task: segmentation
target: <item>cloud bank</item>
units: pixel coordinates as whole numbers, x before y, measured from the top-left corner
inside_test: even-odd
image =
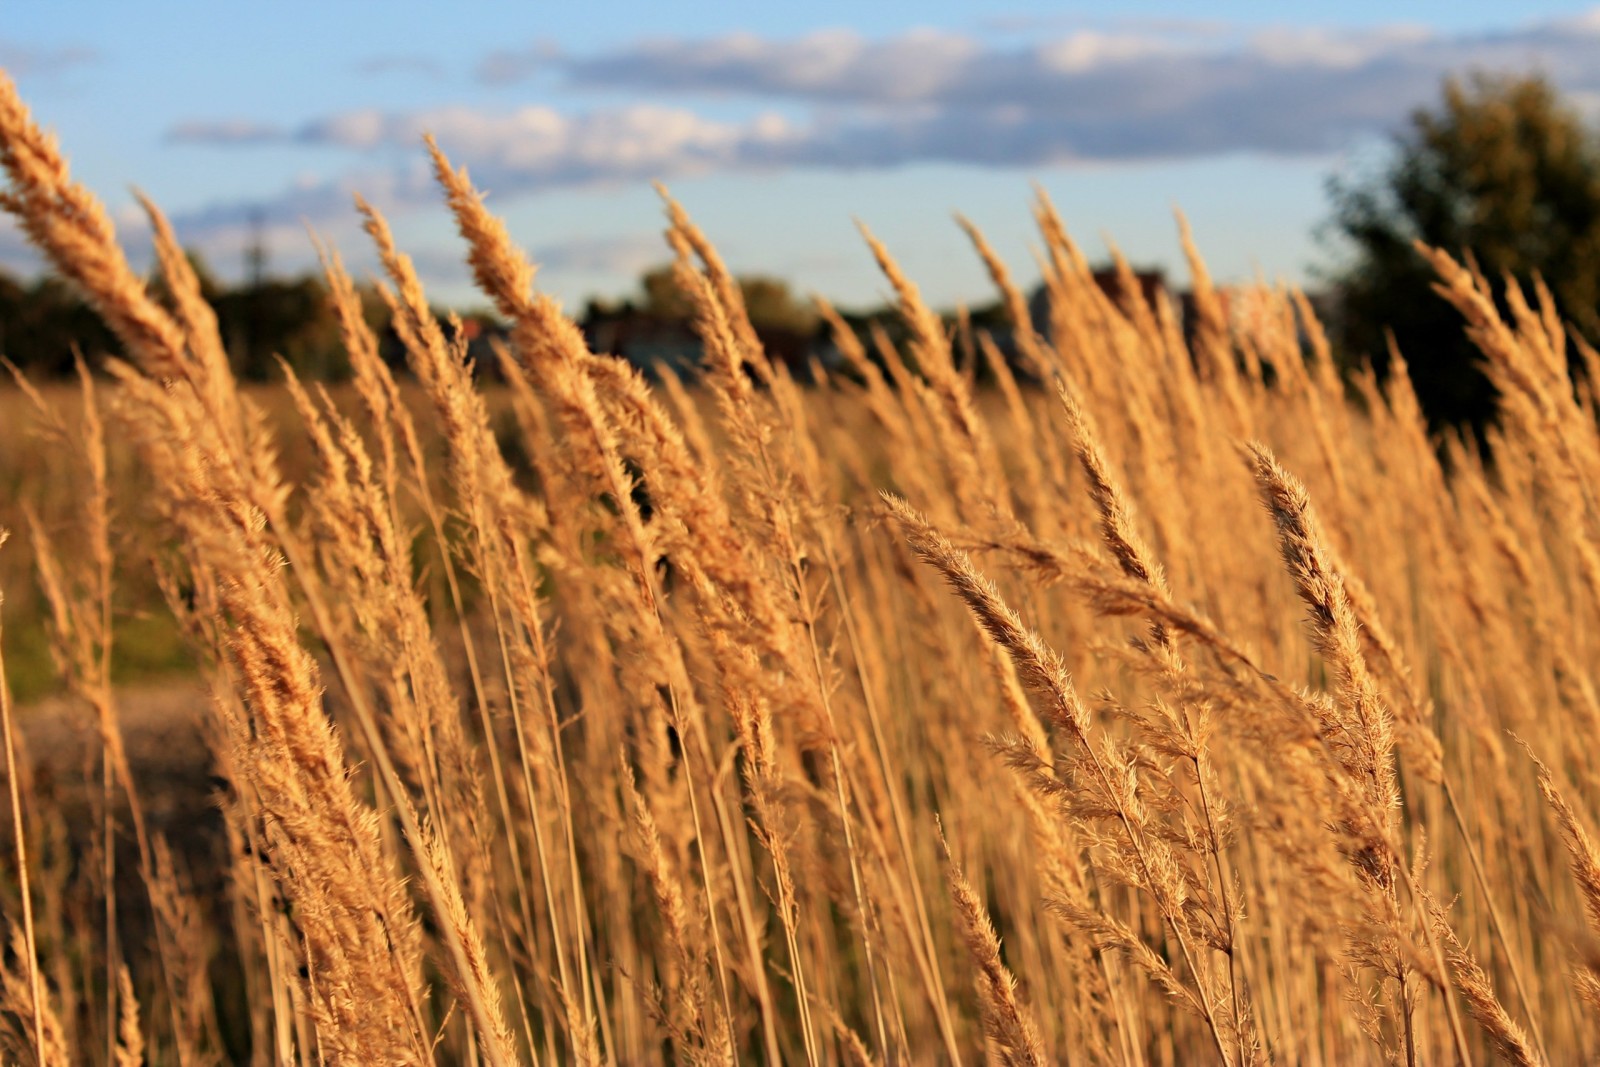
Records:
[[[19,77],[57,75],[74,68],[94,63],[100,59],[99,53],[92,48],[77,46],[42,48],[13,44],[0,41],[0,67]]]
[[[743,124],[715,121],[680,107],[640,103],[574,113],[539,106],[499,112],[454,107],[402,114],[352,110],[289,131],[237,120],[183,123],[171,132],[176,141],[229,145],[285,139],[367,151],[388,145],[412,146],[420,129],[431,128],[445,141],[456,136],[467,159],[526,171],[531,181],[569,183],[715,164],[882,166],[935,158],[987,165],[1034,165],[1060,160],[1114,162],[1251,150],[1282,155],[1334,150],[1354,134],[1383,130],[1435,95],[1443,74],[1472,69],[1541,70],[1569,90],[1600,91],[1600,15],[1593,14],[1490,34],[1448,36],[1404,23],[1351,32],[1287,27],[1238,36],[1187,26],[1065,33],[1026,47],[997,47],[970,35],[924,29],[874,41],[844,29],[776,40],[745,33],[698,40],[656,40],[593,56],[566,55],[547,43],[488,54],[478,67],[481,81],[505,87],[555,71],[568,93],[628,93],[640,98],[737,99],[806,112],[799,123],[768,116]]]
[[[240,119],[187,121],[168,131],[172,142],[235,149],[251,145],[312,145],[346,150],[360,167],[332,182],[288,189],[272,203],[217,206],[187,221],[218,226],[246,210],[272,213],[346,211],[354,177],[382,175],[393,205],[434,197],[419,157],[424,130],[501,198],[542,189],[726,171],[784,168],[881,169],[928,162],[1011,168],[1189,159],[1243,152],[1292,157],[1320,156],[1399,126],[1410,109],[1436,100],[1443,75],[1473,70],[1542,72],[1578,100],[1600,98],[1600,12],[1488,33],[1448,34],[1400,22],[1356,31],[1286,27],[1248,33],[1211,23],[1125,21],[1104,29],[1047,34],[1024,46],[974,34],[919,30],[874,40],[843,29],[778,40],[751,34],[645,41],[607,52],[575,55],[540,41],[484,55],[476,72],[486,95],[507,95],[524,83],[554,84],[558,98],[587,101],[588,108],[450,106],[403,112],[351,109],[287,128]]]

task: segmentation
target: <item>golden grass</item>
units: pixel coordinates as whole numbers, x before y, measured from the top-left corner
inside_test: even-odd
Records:
[[[701,381],[652,384],[585,342],[464,174],[427,145],[477,282],[512,327],[504,387],[479,387],[458,328],[441,328],[380,213],[360,204],[414,386],[381,362],[336,253],[323,255],[355,382],[337,395],[295,379],[269,393],[240,390],[172,232],[148,202],[170,303],[157,302],[128,268],[104,214],[0,79],[1,203],[119,334],[130,360],[75,388],[22,395],[44,432],[8,462],[39,464],[0,506],[32,545],[0,553],[98,755],[83,771],[91,815],[75,856],[59,796],[6,734],[14,862],[1,885],[11,947],[0,967],[0,1039],[8,1057],[38,1063],[693,1063],[1568,1063],[1600,1056],[1600,863],[1593,842],[1600,635],[1600,446],[1590,348],[1569,345],[1546,292],[1509,292],[1503,318],[1483,277],[1425,249],[1505,396],[1487,459],[1458,441],[1430,442],[1397,353],[1387,382],[1360,369],[1347,387],[1301,294],[1255,289],[1225,308],[1186,235],[1198,296],[1187,336],[1167,301],[1147,303],[1123,263],[1123,295],[1107,297],[1048,201],[1037,202],[1049,298],[1049,335],[1018,331],[1019,378],[989,336],[950,338],[883,244],[866,234],[908,326],[904,352],[820,307],[848,367],[807,388],[763,352],[726,265],[680,205],[667,199],[667,239],[707,354]],[[158,820],[164,784],[143,774],[123,729],[118,646],[155,603],[211,687],[206,723],[227,847],[209,884]],[[979,231],[962,223],[1013,316],[1027,304]]]

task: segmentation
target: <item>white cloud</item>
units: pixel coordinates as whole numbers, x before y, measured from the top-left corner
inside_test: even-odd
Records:
[[[1412,108],[1436,100],[1443,75],[1472,69],[1542,71],[1578,100],[1600,95],[1600,13],[1599,9],[1583,18],[1533,23],[1500,32],[1450,35],[1402,22],[1354,31],[1310,27],[1224,33],[1216,27],[1122,22],[1103,30],[1077,30],[1019,47],[940,30],[918,30],[879,40],[838,29],[778,40],[747,33],[694,40],[657,39],[603,54],[572,57],[545,43],[494,53],[479,66],[480,77],[498,84],[553,72],[565,89],[631,92],[652,102],[578,112],[543,105],[496,109],[451,106],[404,112],[360,110],[332,114],[290,129],[239,121],[185,123],[171,131],[174,139],[231,146],[270,142],[336,146],[362,156],[364,169],[331,181],[289,188],[265,210],[313,218],[348,210],[349,190],[379,184],[395,205],[432,200],[434,195],[418,146],[423,131],[432,131],[453,159],[470,167],[476,182],[500,195],[606,181],[637,181],[717,170],[788,167],[881,168],[924,162],[1027,168],[1072,161],[1100,163],[1199,157],[1238,152],[1301,156],[1332,153],[1359,137],[1395,128]],[[691,106],[694,97],[733,98],[776,109],[737,119],[710,116]],[[197,222],[219,224],[244,217],[247,205],[223,205],[192,214]]]
[[[363,59],[354,66],[357,73],[370,76],[396,75],[418,77],[433,80],[441,79],[445,73],[443,66],[434,58],[418,54],[380,54]]]
[[[767,111],[741,123],[708,119],[686,109],[643,104],[573,115],[546,106],[529,106],[492,113],[458,105],[397,114],[369,108],[340,113],[291,129],[243,121],[187,122],[171,129],[171,140],[229,145],[275,143],[335,146],[363,153],[381,149],[398,149],[417,160],[424,134],[432,133],[449,154],[479,171],[555,185],[569,185],[604,179],[656,177],[726,165],[738,166],[782,159],[783,146],[801,140],[804,134],[781,115]]]
[[[1280,27],[1259,32],[1250,39],[1249,50],[1266,62],[1287,66],[1304,65],[1346,70],[1352,70],[1390,58],[1421,59],[1435,42],[1433,31],[1422,25],[1397,24],[1366,31],[1330,31],[1325,29]]]
[[[643,178],[753,162],[762,150],[775,149],[798,136],[784,117],[768,113],[740,123],[708,119],[685,109],[642,104],[575,115],[542,106],[528,106],[501,112],[486,112],[458,106],[395,114],[367,110],[347,113],[313,123],[287,136],[294,141],[339,146],[360,150],[394,146],[414,153],[426,132],[433,134],[448,153],[479,171],[526,182],[566,185],[604,179]]]
[[[180,143],[221,145],[265,143],[283,139],[287,132],[279,125],[241,118],[216,120],[192,120],[179,123],[167,131],[166,138],[169,142]]]
[[[74,67],[90,64],[100,59],[100,54],[94,49],[83,46],[48,47],[44,48],[9,43],[0,41],[0,68],[4,68],[14,76],[45,75],[59,74]]]
[[[1035,52],[1041,67],[1045,71],[1053,70],[1065,75],[1081,74],[1109,64],[1146,60],[1180,51],[1181,47],[1168,38],[1135,33],[1106,33],[1095,31],[1080,31],[1040,46]]]
[[[557,61],[568,83],[580,87],[638,88],[734,95],[762,94],[810,99],[890,102],[921,100],[937,96],[972,63],[983,58],[985,49],[970,37],[938,30],[921,29],[874,42],[847,30],[824,30],[789,40],[770,40],[746,32],[693,41],[666,39],[647,41],[629,50],[589,57],[565,57]],[[496,70],[501,81],[513,80],[515,71],[503,64]]]
[[[526,47],[518,49],[497,50],[490,53],[478,64],[476,73],[480,80],[491,85],[504,84],[519,81],[553,67],[563,54],[557,45],[548,41],[537,41]]]
[[[1153,110],[1170,114],[1228,103],[1246,126],[1255,112],[1295,100],[1313,88],[1327,99],[1318,110],[1329,115],[1351,100],[1359,121],[1403,115],[1405,106],[1420,102],[1445,72],[1470,67],[1539,66],[1578,88],[1600,84],[1600,10],[1575,18],[1534,23],[1499,32],[1449,35],[1404,21],[1356,30],[1286,25],[1250,33],[1222,33],[1213,25],[1123,22],[1108,30],[1083,29],[1046,38],[1027,46],[989,44],[971,36],[924,29],[875,41],[842,29],[790,39],[769,39],[745,34],[690,40],[660,39],[597,55],[544,58],[542,72],[559,65],[569,88],[782,99],[812,105],[903,106],[918,104],[961,110],[1003,105],[1026,108],[1039,115],[1070,114],[1089,108],[1110,119],[1138,123]],[[1375,89],[1391,100],[1388,116],[1370,116],[1363,100]],[[509,63],[497,71],[502,82],[516,77]]]

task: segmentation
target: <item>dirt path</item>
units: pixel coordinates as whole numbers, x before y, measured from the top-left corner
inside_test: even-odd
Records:
[[[164,835],[179,853],[203,866],[214,864],[220,824],[215,795],[221,783],[212,776],[212,761],[205,737],[209,696],[197,679],[176,679],[165,683],[120,689],[117,704],[131,770],[152,832]],[[18,709],[21,756],[31,772],[34,795],[40,803],[60,806],[71,840],[81,847],[90,839],[91,798],[100,790],[100,741],[90,712],[82,702],[68,697],[56,697]],[[119,816],[124,837],[132,838],[125,808]],[[5,818],[0,838],[10,848],[10,820]]]

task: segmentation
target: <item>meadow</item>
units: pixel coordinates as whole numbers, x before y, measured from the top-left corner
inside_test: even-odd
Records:
[[[408,366],[385,365],[336,251],[323,252],[354,381],[241,389],[177,238],[151,203],[162,298],[130,268],[101,207],[0,77],[0,204],[115,331],[125,355],[70,386],[6,386],[3,654],[40,702],[3,700],[8,825],[1,879],[0,1039],[8,1062],[51,1064],[1127,1064],[1574,1063],[1600,1056],[1600,858],[1593,841],[1600,638],[1600,356],[1563,327],[1545,290],[1493,283],[1448,253],[1423,248],[1502,396],[1486,446],[1430,436],[1397,351],[1382,381],[1366,366],[1340,369],[1307,301],[1287,287],[1219,293],[1186,237],[1196,294],[1189,322],[1133,279],[1108,295],[1048,201],[1036,202],[1050,328],[1037,333],[1009,270],[967,229],[1016,325],[1009,359],[986,334],[947,330],[870,232],[863,236],[898,301],[909,343],[853,334],[824,304],[843,361],[806,384],[764,353],[725,264],[682,207],[668,198],[666,239],[706,351],[698,379],[653,381],[585,342],[463,172],[427,145],[476,282],[512,330],[503,384],[484,387],[377,210],[360,204]],[[156,723],[184,716],[200,767],[183,777]],[[54,729],[86,740],[45,775],[33,748]]]

